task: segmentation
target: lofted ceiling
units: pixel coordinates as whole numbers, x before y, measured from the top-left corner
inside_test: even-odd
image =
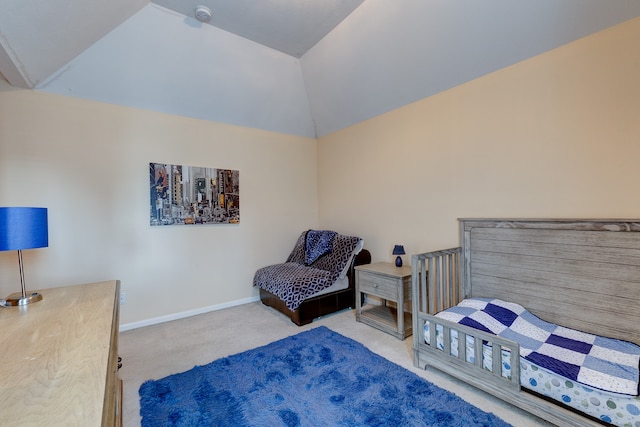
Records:
[[[148,0],[47,0],[34,1],[4,0],[0,5],[0,71],[13,86],[33,88],[149,3]],[[151,3],[165,7],[187,17],[194,17],[197,6],[205,6],[213,13],[208,24],[298,58],[304,54],[359,6],[364,0],[155,0]]]
[[[298,58],[304,54],[356,9],[363,0],[215,0],[154,0],[153,2],[187,16],[193,16],[195,8],[200,5],[208,7],[212,14],[209,24]]]
[[[1,0],[0,5],[0,72],[12,86],[32,89],[310,137],[321,136],[513,64],[588,35],[640,16],[640,0],[207,0]],[[207,6],[213,13],[207,25],[193,18],[197,5]]]

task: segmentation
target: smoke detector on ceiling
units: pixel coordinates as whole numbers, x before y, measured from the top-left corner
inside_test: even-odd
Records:
[[[212,16],[212,12],[211,11],[208,7],[203,5],[200,5],[196,7],[195,11],[195,15],[196,19],[202,22],[209,22]]]

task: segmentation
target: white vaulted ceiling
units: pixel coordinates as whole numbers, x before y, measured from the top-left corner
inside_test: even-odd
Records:
[[[640,0],[219,0],[0,0],[0,72],[13,86],[286,133],[316,138],[434,94],[609,27],[640,16]],[[214,16],[206,25],[193,18],[197,5],[209,6]]]

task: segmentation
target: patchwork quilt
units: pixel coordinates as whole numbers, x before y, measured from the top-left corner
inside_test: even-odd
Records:
[[[281,299],[291,311],[295,311],[304,300],[331,286],[340,277],[352,258],[361,238],[341,235],[333,232],[309,230],[302,233],[285,263],[268,266],[260,269],[255,273],[253,281],[254,286],[267,290]]]
[[[635,396],[639,394],[640,366],[640,346],[629,342],[585,333],[546,322],[532,314],[520,305],[496,299],[477,298],[464,300],[458,305],[437,314],[438,317],[512,340],[520,343],[520,356],[535,364],[564,377],[601,390]]]

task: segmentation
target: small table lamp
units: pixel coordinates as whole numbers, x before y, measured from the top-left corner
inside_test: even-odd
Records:
[[[28,249],[39,248],[48,246],[48,227],[47,208],[25,207],[0,207],[0,251],[17,250],[20,271],[21,289],[21,293],[14,293],[8,296],[6,300],[1,301],[1,305],[8,306],[21,306],[42,300],[42,295],[36,292],[30,293],[26,293],[22,255],[22,249]]]
[[[395,245],[392,254],[397,256],[395,261],[395,265],[398,267],[402,267],[403,263],[402,259],[400,255],[404,255],[405,254],[405,250],[403,246],[404,245]]]

